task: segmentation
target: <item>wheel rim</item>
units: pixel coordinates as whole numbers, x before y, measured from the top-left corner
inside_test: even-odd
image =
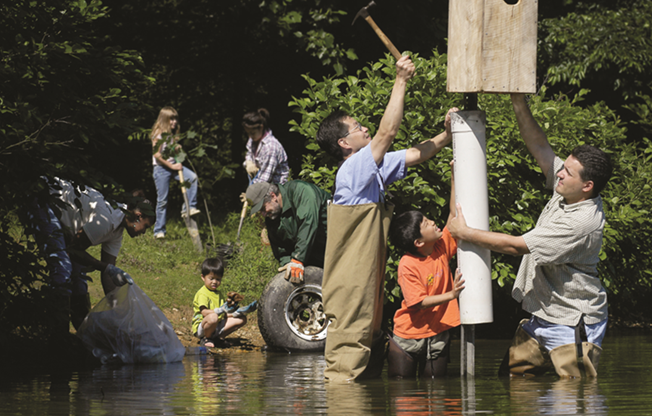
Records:
[[[325,339],[327,331],[328,321],[323,310],[321,287],[314,285],[304,285],[295,289],[289,296],[285,305],[285,318],[289,328],[294,334],[303,339],[309,341],[319,341]]]

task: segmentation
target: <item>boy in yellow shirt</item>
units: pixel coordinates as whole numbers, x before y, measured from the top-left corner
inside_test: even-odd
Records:
[[[237,309],[237,303],[229,306],[227,300],[218,289],[221,285],[224,269],[222,261],[218,258],[207,258],[201,266],[201,276],[204,286],[197,291],[193,303],[194,314],[192,327],[194,335],[201,339],[200,345],[210,348],[215,347],[216,342],[223,339],[230,334],[245,325],[247,321],[246,314],[255,310],[257,305],[256,301],[245,307]]]

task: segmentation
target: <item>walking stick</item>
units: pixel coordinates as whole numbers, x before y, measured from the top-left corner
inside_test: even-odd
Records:
[[[190,236],[194,246],[199,252],[203,252],[203,248],[196,222],[191,218],[190,213],[190,208],[189,201],[186,188],[184,185],[183,167],[179,172],[179,177],[186,209],[186,215],[184,219]]]

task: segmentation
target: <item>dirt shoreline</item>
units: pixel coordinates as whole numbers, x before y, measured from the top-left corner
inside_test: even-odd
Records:
[[[259,330],[257,322],[257,314],[253,313],[247,316],[248,320],[247,324],[242,328],[227,337],[228,345],[215,347],[211,351],[224,353],[229,351],[248,350],[260,350],[265,348],[266,344]],[[188,306],[181,309],[175,308],[162,311],[170,321],[181,343],[186,347],[195,347],[199,346],[199,339],[192,334],[192,308]],[[648,323],[633,322],[610,318],[608,331],[612,334],[622,331],[634,331],[639,330],[648,331],[652,331],[652,324]],[[512,330],[516,325],[509,325],[508,334],[500,339],[510,339]]]
[[[256,312],[247,316],[248,321],[246,325],[228,336],[226,346],[217,346],[210,350],[215,351],[226,352],[230,350],[234,351],[241,350],[258,350],[263,349],[266,345],[258,328]],[[179,339],[184,347],[195,347],[199,346],[199,339],[192,334],[192,307],[187,307],[162,310],[172,325]]]
[[[51,371],[61,371],[82,370],[97,367],[98,361],[83,345],[73,330],[64,336],[56,336],[43,340],[45,343],[22,337],[10,337],[0,338],[0,354],[11,359],[4,360],[2,364],[6,371],[17,371],[21,374],[40,373]],[[267,347],[258,328],[257,319],[257,313],[248,315],[248,322],[244,327],[227,337],[228,343],[211,349],[211,353],[218,354],[233,354],[263,350]],[[164,309],[163,312],[171,323],[178,338],[184,347],[199,347],[199,340],[191,333],[192,308],[188,306],[180,309],[176,308]],[[641,331],[648,332],[652,331],[652,324],[614,319],[610,319],[607,337]],[[509,339],[511,335],[500,339]]]

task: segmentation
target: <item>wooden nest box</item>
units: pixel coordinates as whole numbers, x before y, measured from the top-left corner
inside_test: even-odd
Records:
[[[509,4],[504,0],[450,0],[449,7],[447,92],[482,93],[536,93],[537,15],[538,0],[519,0],[514,4]]]

